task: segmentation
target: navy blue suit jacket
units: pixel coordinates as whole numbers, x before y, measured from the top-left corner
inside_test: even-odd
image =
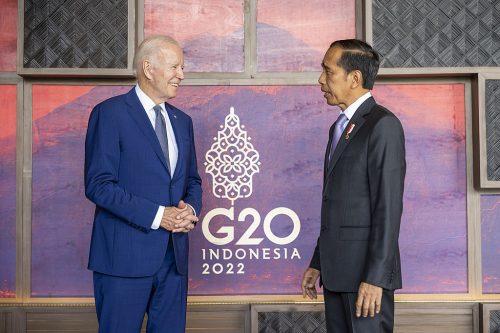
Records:
[[[175,135],[178,148],[178,160],[174,173],[170,176],[160,145],[150,121],[134,89],[125,94],[111,98],[97,105],[90,115],[85,145],[85,191],[87,198],[96,205],[88,266],[90,270],[110,275],[128,277],[152,276],[160,267],[165,256],[169,239],[167,231],[161,228],[153,230],[151,226],[159,206],[176,206],[181,199],[192,206],[199,215],[201,208],[201,180],[198,173],[194,143],[192,120],[189,116],[171,105],[165,104]],[[177,269],[180,274],[187,274],[188,250],[188,233],[174,233],[172,237]]]

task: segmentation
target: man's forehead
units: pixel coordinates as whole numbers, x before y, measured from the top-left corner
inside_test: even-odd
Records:
[[[336,66],[337,62],[338,59],[341,53],[339,53],[332,51],[332,48],[330,48],[325,55],[322,64],[323,66],[331,68],[331,67]]]
[[[163,56],[171,58],[176,57],[182,57],[183,55],[183,51],[178,46],[171,44],[165,44],[158,50],[160,54],[164,55]]]

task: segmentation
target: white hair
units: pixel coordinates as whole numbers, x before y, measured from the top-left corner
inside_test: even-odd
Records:
[[[141,71],[143,61],[147,58],[155,58],[158,56],[159,52],[164,46],[169,44],[172,45],[180,46],[176,40],[169,36],[165,35],[154,35],[156,36],[151,36],[143,40],[136,50],[133,61],[133,67],[135,75]]]

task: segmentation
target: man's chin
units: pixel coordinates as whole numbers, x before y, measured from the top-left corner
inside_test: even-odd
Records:
[[[170,90],[168,93],[168,97],[169,95],[168,99],[171,99],[176,97],[177,93],[177,89],[173,90]]]
[[[333,101],[330,99],[326,98],[326,101],[328,105],[332,106],[336,106],[339,104],[335,102],[337,101]]]

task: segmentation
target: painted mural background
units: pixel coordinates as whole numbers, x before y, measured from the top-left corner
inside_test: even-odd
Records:
[[[355,37],[355,2],[351,0],[332,0],[327,2],[319,0],[304,1],[300,0],[258,0],[257,5],[256,39],[257,45],[257,71],[262,72],[301,71],[314,71],[319,68],[324,52],[333,40]],[[163,1],[157,0],[145,0],[145,36],[164,34],[172,36],[183,46],[185,53],[186,69],[191,72],[244,72],[244,9],[244,0],[227,1],[223,0],[208,1],[198,0]]]
[[[500,292],[500,266],[498,263],[498,259],[500,255],[500,248],[499,244],[500,234],[500,195],[481,195],[481,218],[482,246],[482,259],[483,281],[483,293],[488,294],[495,294]]]
[[[333,41],[339,39],[354,38],[356,34],[355,27],[355,2],[351,0],[335,0],[331,1],[313,0],[308,1],[294,0],[258,0],[257,5],[257,71],[261,72],[302,71],[316,71],[321,63],[325,51]]]
[[[16,72],[16,63],[17,31],[17,26],[18,0],[2,0],[0,3],[2,7],[0,11],[0,71]]]
[[[144,36],[149,36],[159,34],[166,34],[172,36],[182,45],[185,55],[185,67],[187,71],[194,72],[244,72],[244,15],[243,0],[228,1],[224,0],[213,0],[209,2],[201,0],[160,1],[156,0],[144,0],[144,22]]]
[[[0,120],[0,224],[0,298],[6,298],[15,297],[16,247],[16,138],[16,85],[1,85],[0,94]]]
[[[252,86],[234,87],[184,86],[172,103],[186,111],[194,120],[199,171],[203,179],[204,203],[201,219],[215,208],[231,209],[231,201],[213,196],[211,176],[205,172],[205,157],[232,106],[259,156],[259,172],[253,175],[253,195],[235,201],[232,218],[218,215],[212,219],[207,233],[203,233],[202,222],[190,236],[190,295],[261,294],[298,294],[300,277],[310,258],[319,230],[319,216],[323,159],[329,125],[337,118],[338,110],[327,106],[318,86]],[[378,85],[374,92],[377,100],[399,116],[406,131],[408,169],[406,182],[405,207],[400,241],[403,267],[404,293],[467,293],[467,267],[465,173],[464,86],[460,84]],[[128,91],[131,87],[107,86],[58,86],[34,85],[33,90],[33,207],[32,296],[92,296],[91,275],[86,269],[93,208],[83,195],[83,146],[87,119],[92,107],[108,97]],[[264,227],[266,216],[280,206],[296,213],[300,221],[300,234],[287,244],[278,244],[272,239],[283,239],[294,232],[294,224],[288,215],[278,215],[270,222],[271,237]],[[249,238],[262,239],[258,245],[236,245],[242,236],[259,216],[261,220]],[[217,233],[220,227],[229,227],[234,236],[226,245],[215,245],[207,235],[222,239],[227,233]],[[245,217],[242,212],[252,213]]]

